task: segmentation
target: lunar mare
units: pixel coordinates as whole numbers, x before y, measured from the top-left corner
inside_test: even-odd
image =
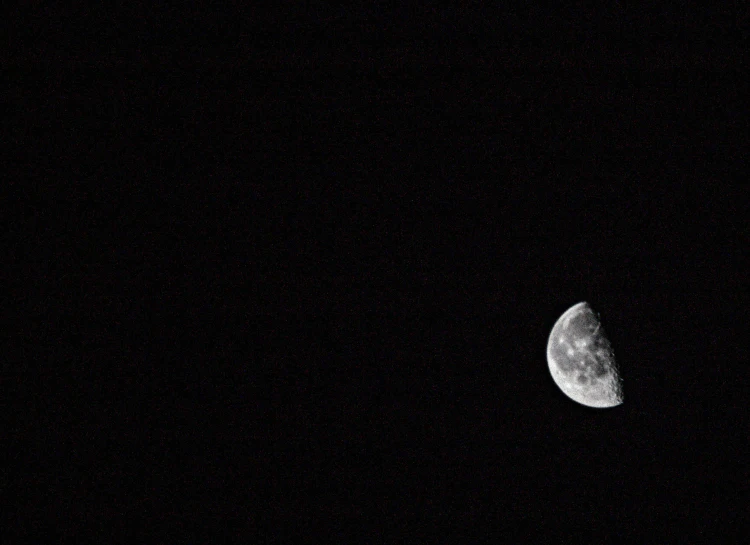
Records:
[[[554,325],[548,341],[547,352],[548,365],[553,379],[559,388],[570,398],[579,403],[590,407],[603,408],[612,407],[622,404],[624,400],[622,382],[610,343],[605,334],[598,317],[585,301],[575,305],[563,313]]]

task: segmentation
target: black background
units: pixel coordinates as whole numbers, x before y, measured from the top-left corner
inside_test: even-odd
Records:
[[[298,12],[220,14],[210,10],[150,12],[62,13],[37,5],[24,15],[6,61],[12,85],[10,186],[22,200],[9,229],[13,274],[7,278],[9,355],[3,369],[9,458],[3,477],[3,524],[9,536],[39,533],[68,537],[93,532],[103,540],[156,533],[176,539],[225,535],[251,542],[467,542],[563,535],[572,540],[676,535],[738,537],[747,510],[739,498],[747,483],[746,442],[746,270],[739,261],[747,250],[747,57],[740,10],[697,15],[687,9],[646,13],[618,3],[602,12],[577,4],[564,14],[540,10],[333,8],[313,4]],[[601,315],[624,375],[625,404],[597,411],[571,402],[552,382],[545,359],[547,337],[560,313],[585,300]]]

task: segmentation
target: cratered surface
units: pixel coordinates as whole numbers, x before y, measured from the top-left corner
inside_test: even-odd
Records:
[[[613,407],[622,404],[624,400],[621,376],[610,344],[601,325],[599,318],[586,301],[575,305],[562,314],[553,328],[548,341],[547,352],[548,365],[553,379],[559,388],[569,397],[579,403],[590,407],[601,408]]]

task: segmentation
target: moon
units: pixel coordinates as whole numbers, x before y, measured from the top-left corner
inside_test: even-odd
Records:
[[[547,359],[551,375],[558,387],[571,399],[585,406],[597,408],[608,408],[618,406],[624,402],[622,380],[615,360],[614,353],[601,325],[598,315],[593,311],[587,302],[581,302],[566,310],[555,324],[550,334],[547,347]]]

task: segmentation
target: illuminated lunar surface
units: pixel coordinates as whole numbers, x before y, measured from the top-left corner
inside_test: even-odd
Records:
[[[548,341],[547,352],[548,365],[553,379],[557,385],[569,398],[588,407],[601,408],[616,407],[624,402],[622,382],[613,351],[601,325],[599,318],[586,301],[575,305],[566,311],[557,321],[552,330]]]

